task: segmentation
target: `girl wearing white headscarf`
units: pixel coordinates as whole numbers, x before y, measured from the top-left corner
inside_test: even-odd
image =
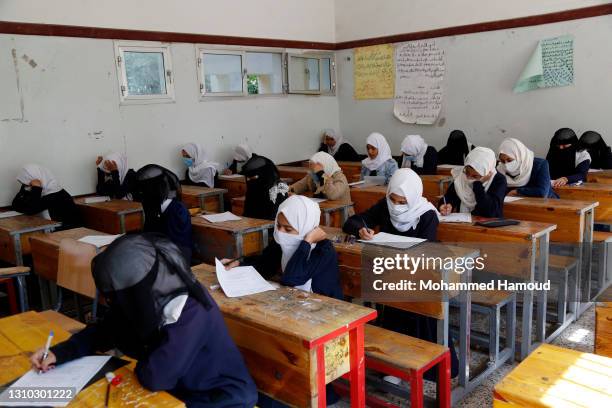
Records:
[[[435,175],[437,172],[437,150],[432,146],[428,146],[424,139],[419,135],[407,135],[403,141],[401,146],[402,156],[402,167],[412,168],[418,175]]]
[[[392,157],[390,147],[384,136],[379,133],[371,133],[366,140],[368,157],[362,161],[361,178],[363,180],[367,176],[385,177],[385,184],[388,184],[389,180],[393,174],[398,168],[397,162]]]
[[[242,167],[253,155],[253,150],[248,144],[244,143],[236,146],[234,150],[233,156],[233,160],[229,167],[223,171],[223,174],[228,175],[241,173]]]
[[[116,152],[103,157],[99,156],[96,161],[98,180],[96,188],[96,194],[103,196],[108,196],[117,199],[131,199],[131,193],[134,183],[136,174],[134,170],[129,168],[127,157],[124,153]]]
[[[371,239],[374,228],[379,227],[381,232],[436,241],[437,236],[438,216],[436,209],[423,195],[423,184],[419,176],[412,169],[398,169],[391,178],[387,190],[386,197],[365,212],[351,216],[343,226],[344,232],[354,235],[362,239]]]
[[[333,156],[336,161],[359,161],[360,159],[359,155],[349,142],[344,141],[342,134],[332,129],[324,129],[322,136],[322,142],[319,148],[319,152],[326,152]]]
[[[181,154],[182,154],[183,161],[187,168],[184,183],[198,185],[213,188],[217,170],[219,163],[208,161],[206,154],[201,145],[194,143],[187,143],[182,148]]]
[[[326,198],[330,200],[337,200],[346,203],[351,203],[350,188],[347,180],[341,169],[334,158],[329,154],[325,152],[319,152],[310,157],[309,163],[311,173],[289,187],[291,191],[297,194],[302,194],[306,192],[312,192],[316,198]]]
[[[72,228],[80,226],[81,222],[78,209],[69,193],[63,189],[52,173],[47,169],[41,166],[34,164],[28,164],[21,169],[17,176],[17,180],[22,184],[20,190],[15,197],[12,203],[13,210],[29,215],[36,215],[56,221],[61,222],[64,229]]]
[[[533,197],[554,198],[558,198],[551,186],[551,181],[549,169],[547,161],[543,159],[534,157],[534,153],[523,144],[520,140],[513,138],[507,138],[500,144],[498,157],[500,162],[497,168],[498,172],[506,177],[507,184],[510,191],[507,195],[516,195]]]
[[[503,217],[503,205],[507,187],[506,177],[496,171],[496,155],[491,149],[483,147],[477,147],[467,155],[464,167],[455,168],[451,172],[454,179],[440,203],[440,211],[443,215],[447,215],[451,212],[471,213],[473,215],[485,217]]]

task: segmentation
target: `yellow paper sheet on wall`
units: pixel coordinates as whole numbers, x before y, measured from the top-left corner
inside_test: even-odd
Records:
[[[355,99],[390,99],[394,97],[395,79],[394,54],[394,47],[390,44],[355,48],[354,53],[354,95]]]

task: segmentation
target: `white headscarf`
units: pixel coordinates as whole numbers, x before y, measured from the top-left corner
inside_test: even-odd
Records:
[[[405,154],[409,156],[413,156],[416,158],[415,165],[418,167],[423,167],[424,159],[428,146],[424,139],[419,135],[407,135],[403,141],[401,145],[401,151]]]
[[[120,183],[124,183],[123,182],[128,171],[128,164],[127,157],[124,153],[117,152],[104,156],[102,162],[98,166],[99,169],[106,173],[111,173],[105,168],[104,161],[113,161],[117,164],[117,168],[119,175]]]
[[[464,172],[465,166],[471,167],[475,170],[482,176],[486,176],[491,172],[495,170],[496,162],[496,158],[495,154],[491,149],[484,147],[476,147],[466,157],[464,166],[451,170],[451,173],[454,178],[454,184],[456,192],[461,202],[460,212],[465,213],[471,213],[477,205],[473,189],[473,181],[469,181]],[[482,185],[487,192],[494,178],[493,176]]]
[[[193,165],[189,169],[189,176],[192,181],[196,183],[204,183],[209,187],[214,187],[214,177],[217,171],[218,163],[208,161],[204,150],[199,144],[191,143],[187,143],[182,148],[193,160]]]
[[[526,185],[530,179],[533,166],[534,156],[534,152],[529,149],[520,141],[514,138],[508,138],[501,142],[499,149],[499,154],[504,154],[514,159],[517,163],[518,174],[514,175],[507,174],[506,166],[501,162],[497,167],[498,172],[505,176],[509,187],[521,187]]]
[[[327,146],[328,151],[327,151],[330,155],[334,156],[337,152],[342,144],[345,143],[342,135],[341,132],[336,132],[335,130],[331,129],[325,129],[323,132],[323,136],[326,136],[331,138],[335,140],[335,144],[333,147]]]
[[[252,156],[253,152],[251,148],[248,144],[244,143],[245,144],[241,144],[237,145],[234,151],[233,159],[239,162],[245,162],[249,160]]]
[[[275,240],[280,246],[282,250],[281,264],[283,272],[291,258],[303,240],[306,235],[319,226],[321,212],[318,204],[306,197],[297,195],[289,196],[279,207],[277,214],[273,236]],[[283,213],[288,222],[298,233],[297,235],[285,233],[277,230],[278,214]],[[297,288],[310,291],[311,287],[311,279]],[[311,244],[311,250],[317,245]]]
[[[40,180],[41,182],[42,191],[41,195],[44,196],[58,192],[62,190],[62,188],[50,170],[36,164],[26,164],[20,171],[17,176],[17,180],[24,185],[29,185],[34,180]]]
[[[407,168],[403,168],[396,171],[391,178],[388,186],[386,196],[391,222],[398,231],[404,232],[417,226],[421,216],[428,211],[433,210],[437,212],[436,208],[422,196],[423,186],[421,178],[411,169]],[[407,205],[396,205],[389,199],[392,193],[405,197],[407,201]]]
[[[392,158],[390,146],[383,135],[375,132],[370,134],[366,140],[366,144],[370,145],[378,149],[378,154],[376,158],[372,159],[371,160],[369,156],[361,162],[362,164],[370,170],[372,171],[376,170],[382,166],[384,162]]]
[[[331,176],[337,172],[342,171],[333,156],[325,152],[318,152],[310,158],[310,162],[322,164],[324,173],[328,176]]]

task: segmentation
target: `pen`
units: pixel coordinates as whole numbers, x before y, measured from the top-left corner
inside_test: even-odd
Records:
[[[364,226],[369,233],[371,231],[367,225],[364,218],[362,217],[360,217],[362,221]]]
[[[241,256],[227,261],[224,263],[223,264],[224,266],[232,263],[236,261],[240,261],[244,258]]]
[[[48,356],[51,343],[54,336],[54,334],[53,330],[51,330],[48,337],[45,347],[45,351],[44,352],[41,360],[41,364],[45,361]],[[43,370],[39,370],[39,375],[42,371]]]

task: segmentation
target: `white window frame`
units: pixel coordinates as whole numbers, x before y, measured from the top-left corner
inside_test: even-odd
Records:
[[[286,59],[287,88],[289,94],[321,95],[324,96],[334,96],[336,92],[336,82],[335,55],[332,53],[312,53],[308,52],[303,54],[295,53],[288,53]],[[289,65],[291,64],[291,57],[313,59],[317,59],[319,67],[319,90],[296,90],[291,88],[291,81]],[[329,91],[322,91],[321,87],[323,74],[321,59],[330,59],[330,79],[331,85]]]
[[[207,45],[197,45],[195,50],[196,56],[196,66],[200,100],[208,100],[216,98],[230,98],[234,97],[243,98],[265,98],[286,96],[288,87],[287,82],[286,65],[286,49],[257,47],[239,47]],[[204,53],[210,54],[233,55],[240,55],[242,68],[242,92],[207,93],[205,90],[205,72],[202,58]],[[248,68],[246,65],[246,57],[247,53],[268,53],[279,54],[281,57],[281,71],[282,89],[281,93],[255,94],[249,94],[247,80],[248,74]]]
[[[161,103],[175,103],[174,80],[174,72],[172,66],[171,53],[169,44],[157,43],[135,43],[115,42],[115,65],[117,69],[117,73],[119,89],[119,95],[121,104],[138,104]],[[164,69],[165,70],[166,94],[162,95],[131,95],[127,94],[128,88],[124,54],[126,51],[137,52],[150,52],[161,53],[163,57]]]

